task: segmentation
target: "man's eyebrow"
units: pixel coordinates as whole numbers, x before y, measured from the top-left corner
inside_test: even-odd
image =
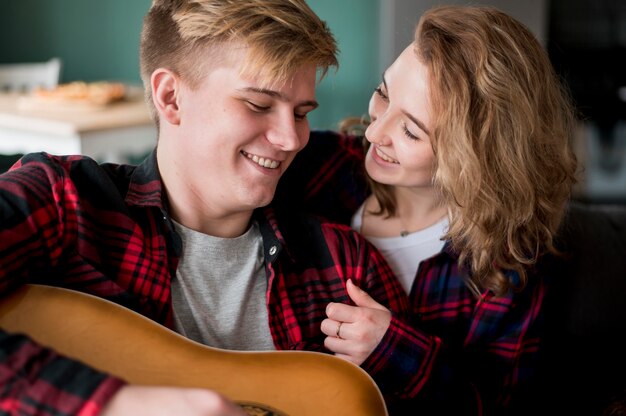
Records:
[[[284,95],[277,91],[263,88],[251,87],[240,88],[240,91],[257,93],[267,95],[273,98],[283,101],[287,101],[287,99]],[[297,107],[302,107],[304,106],[316,108],[320,105],[316,100],[307,100],[302,102],[298,103]]]
[[[430,136],[430,131],[426,128],[425,124],[412,115],[406,111],[403,110],[402,113],[407,117],[429,136]],[[382,77],[382,81],[388,96],[389,96],[389,91],[385,77],[385,72],[383,72]]]

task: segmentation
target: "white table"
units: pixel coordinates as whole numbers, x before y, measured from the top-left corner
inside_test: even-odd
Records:
[[[25,153],[43,151],[56,155],[79,154],[88,155],[101,162],[125,162],[134,157],[143,156],[153,149],[156,143],[157,132],[146,105],[141,97],[104,106],[100,108],[65,108],[61,105],[29,108],[22,106],[24,98],[14,93],[0,94],[0,154]]]

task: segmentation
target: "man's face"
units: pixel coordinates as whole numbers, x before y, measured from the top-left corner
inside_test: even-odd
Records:
[[[253,77],[244,77],[239,74],[245,58],[245,48],[234,51],[208,74],[195,89],[183,83],[176,93],[179,121],[177,125],[162,126],[159,144],[159,162],[166,184],[177,184],[168,188],[170,199],[177,198],[179,203],[191,204],[185,207],[215,218],[245,212],[267,204],[272,200],[278,181],[297,153],[307,144],[310,130],[306,115],[317,106],[315,99],[316,69],[314,65],[304,66],[284,85],[266,86]]]

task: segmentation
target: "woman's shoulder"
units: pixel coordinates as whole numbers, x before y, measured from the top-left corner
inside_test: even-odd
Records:
[[[312,214],[319,215],[340,223],[349,224],[352,215],[361,204],[367,195],[368,191],[363,163],[364,157],[364,149],[362,143],[362,138],[331,131],[312,131],[308,144],[296,157],[283,176],[280,181],[274,199],[274,205],[285,206]]]

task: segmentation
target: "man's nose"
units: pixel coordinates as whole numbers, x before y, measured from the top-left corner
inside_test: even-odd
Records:
[[[271,125],[266,135],[267,139],[282,150],[287,151],[300,150],[303,146],[302,142],[308,137],[308,129],[301,138],[295,117],[293,114],[289,116],[285,115],[281,116],[279,120],[275,120]]]

